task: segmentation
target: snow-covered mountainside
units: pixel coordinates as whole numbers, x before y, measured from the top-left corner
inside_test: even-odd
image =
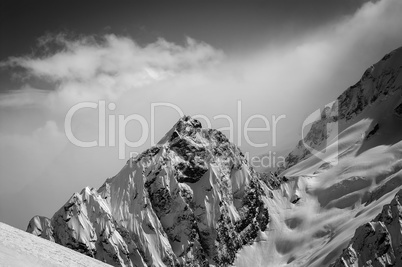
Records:
[[[27,231],[100,260],[116,266],[206,266],[210,265],[227,266],[235,260],[236,252],[245,245],[253,242],[261,232],[265,231],[269,222],[268,201],[271,192],[267,186],[248,165],[241,151],[219,131],[210,129],[203,129],[198,121],[184,116],[165,136],[158,144],[134,159],[130,159],[121,171],[114,177],[107,180],[99,189],[85,188],[79,193],[75,193],[66,204],[57,211],[51,219],[36,216],[30,221]]]
[[[0,266],[5,267],[79,267],[106,267],[110,265],[101,262],[64,247],[54,243],[27,233],[18,229],[2,223],[0,223]]]
[[[400,194],[391,202],[395,195],[402,187],[402,119],[401,115],[402,103],[402,49],[400,48],[387,55],[380,61],[367,70],[359,82],[345,91],[334,103],[326,108],[318,121],[313,124],[305,140],[309,146],[318,150],[326,148],[319,157],[309,156],[306,148],[298,145],[288,158],[288,168],[280,174],[286,176],[289,181],[281,184],[277,190],[273,190],[273,198],[268,200],[270,219],[269,230],[264,233],[259,241],[239,251],[235,262],[235,266],[328,266],[333,263],[337,266],[399,266],[402,253],[400,247],[399,216],[396,212],[401,208],[397,204]],[[395,265],[378,264],[382,262],[390,262]],[[375,218],[388,203],[379,217]],[[343,259],[356,264],[344,263]],[[368,223],[372,226],[371,230],[366,227]]]
[[[356,121],[356,117],[365,110],[382,102],[386,101],[387,98],[399,97],[402,89],[400,72],[402,68],[401,64],[402,56],[401,48],[386,55],[378,62],[366,70],[360,80],[354,85],[350,87],[339,96],[337,100],[323,108],[321,113],[321,117],[314,122],[304,139],[299,141],[294,150],[290,152],[286,159],[285,168],[289,168],[312,155],[311,149],[306,148],[305,144],[310,147],[318,151],[325,149],[326,145],[340,132],[344,130]],[[402,104],[398,104],[394,109],[394,114],[398,116],[402,115]],[[379,114],[384,111],[378,110]],[[372,134],[376,134],[373,130]]]

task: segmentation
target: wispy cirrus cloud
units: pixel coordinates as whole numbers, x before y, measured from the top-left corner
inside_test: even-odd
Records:
[[[6,109],[11,108],[29,107],[41,105],[41,103],[45,102],[47,97],[48,93],[47,91],[31,87],[30,85],[26,84],[18,90],[8,91],[0,95],[0,108]]]

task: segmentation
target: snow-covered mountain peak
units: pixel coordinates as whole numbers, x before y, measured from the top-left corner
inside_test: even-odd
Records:
[[[56,242],[117,266],[150,266],[197,265],[204,266],[211,265],[225,266],[233,262],[237,251],[243,246],[254,240],[260,232],[265,230],[269,221],[267,202],[270,189],[263,183],[249,166],[239,148],[230,142],[221,132],[211,129],[203,129],[201,123],[191,117],[185,116],[179,120],[157,145],[145,151],[137,157],[130,159],[117,175],[108,179],[98,190],[86,187],[79,193],[75,193],[71,198],[51,219],[52,236]],[[35,234],[39,233],[38,224],[33,224],[30,231]]]

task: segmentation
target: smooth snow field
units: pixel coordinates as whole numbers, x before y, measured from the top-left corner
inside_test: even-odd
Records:
[[[109,265],[57,244],[31,234],[25,232],[0,222],[0,267],[9,267],[28,267],[67,266],[111,266]]]

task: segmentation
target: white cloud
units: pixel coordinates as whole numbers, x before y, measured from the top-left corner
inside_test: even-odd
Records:
[[[47,36],[39,42],[41,46],[46,47],[52,42],[61,46],[61,50],[49,52],[45,57],[11,57],[7,62],[3,62],[2,66],[19,67],[25,69],[29,77],[41,78],[55,83],[57,91],[65,96],[66,91],[73,96],[80,97],[98,98],[105,97],[114,99],[128,90],[142,87],[179,73],[191,71],[218,61],[223,57],[221,52],[204,43],[187,38],[185,46],[180,46],[161,39],[143,47],[139,46],[135,41],[127,37],[116,36],[112,34],[101,37],[101,42],[89,37],[83,37],[79,39],[68,39],[63,35]]]

